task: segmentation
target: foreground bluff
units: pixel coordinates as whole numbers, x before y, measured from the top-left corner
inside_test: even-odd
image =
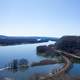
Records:
[[[64,36],[60,38],[55,44],[56,49],[63,50],[67,52],[74,53],[78,54],[76,53],[80,54],[80,36]]]

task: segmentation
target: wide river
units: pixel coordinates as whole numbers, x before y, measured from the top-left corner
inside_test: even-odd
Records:
[[[19,60],[23,58],[28,60],[30,64],[31,63],[37,61],[39,61],[45,59],[47,59],[43,57],[36,54],[36,47],[40,45],[44,45],[47,44],[47,45],[51,43],[55,43],[53,42],[47,42],[45,43],[31,44],[16,45],[12,46],[0,46],[0,69],[6,67],[7,64],[8,66],[8,63],[12,61],[14,59],[19,59]],[[41,66],[33,67],[34,68],[30,67],[28,69],[20,70],[19,70],[15,72],[4,70],[0,71],[0,77],[6,77],[15,78],[15,80],[28,80],[30,76],[34,74],[35,73],[46,73],[50,72],[54,67],[54,69],[61,66],[61,64],[56,64],[52,65]],[[75,64],[77,63],[73,64],[73,66],[71,70],[69,71],[69,75],[74,75],[72,76],[79,75],[80,75],[80,64],[78,63],[79,64]]]

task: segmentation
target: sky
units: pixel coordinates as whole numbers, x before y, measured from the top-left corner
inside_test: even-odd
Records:
[[[15,36],[45,36],[56,37],[60,37],[64,35],[80,35],[80,0],[0,0],[0,35]]]

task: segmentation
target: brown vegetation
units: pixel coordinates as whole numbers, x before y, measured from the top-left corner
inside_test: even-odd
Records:
[[[64,36],[58,40],[55,44],[56,49],[62,50],[70,53],[75,54],[79,56],[80,56],[80,36]]]

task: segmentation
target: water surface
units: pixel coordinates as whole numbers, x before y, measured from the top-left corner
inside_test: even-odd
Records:
[[[8,63],[14,59],[20,59],[24,58],[28,60],[30,64],[31,63],[37,61],[39,61],[45,59],[47,59],[41,56],[38,56],[36,53],[36,48],[37,46],[47,44],[47,45],[51,43],[47,42],[47,43],[43,43],[33,44],[26,44],[22,45],[10,46],[0,46],[0,68],[1,68],[5,67]],[[29,77],[35,73],[47,73],[51,71],[51,70],[59,67],[63,64],[56,64],[52,65],[40,66],[35,67],[31,68],[33,67],[29,67],[28,69],[20,70],[16,72],[7,71],[7,70],[0,71],[0,77],[11,77],[16,79],[17,80],[28,80]],[[70,70],[69,74],[72,75],[80,75],[80,64],[74,64],[72,69]],[[54,43],[53,41],[52,43]]]

